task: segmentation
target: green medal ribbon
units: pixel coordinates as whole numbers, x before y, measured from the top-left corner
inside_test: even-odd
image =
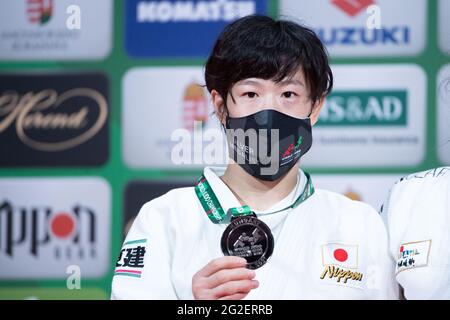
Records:
[[[202,175],[198,180],[195,190],[197,196],[209,219],[215,224],[222,223],[229,223],[233,217],[253,215],[254,214],[250,207],[246,205],[239,207],[230,208],[226,214],[218,199],[204,175]],[[276,211],[267,213],[264,213],[264,215],[272,214],[296,207],[314,194],[314,188],[310,176],[307,172],[304,172],[307,178],[307,182],[302,192],[292,205]]]

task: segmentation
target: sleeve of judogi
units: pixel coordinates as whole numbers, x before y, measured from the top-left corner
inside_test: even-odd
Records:
[[[389,207],[391,202],[392,194],[394,190],[395,184],[394,187],[390,189],[388,194],[380,210],[380,216],[381,216],[387,231],[388,235],[388,243],[390,243],[390,235],[391,237],[390,231],[389,214],[390,210]]]
[[[371,210],[369,218],[368,238],[371,243],[369,244],[370,250],[373,254],[373,258],[372,264],[367,266],[367,280],[366,284],[371,296],[371,299],[399,299],[399,288],[395,278],[395,265],[393,260],[389,253],[387,231],[380,216],[375,210]]]
[[[394,282],[397,288],[397,297],[394,299],[402,299],[401,288],[398,283],[395,276],[395,269],[396,261],[391,251],[392,241],[391,227],[389,221],[390,204],[392,201],[392,196],[395,191],[395,185],[389,192],[384,203],[383,204],[380,209],[380,215],[384,224],[387,235],[387,242],[386,247],[387,249],[388,261],[393,271],[392,281]]]
[[[178,299],[171,280],[171,247],[170,242],[171,236],[174,232],[174,227],[168,218],[170,209],[168,205],[160,197],[145,204],[141,209],[126,237],[118,257],[112,283],[112,288],[111,299]]]

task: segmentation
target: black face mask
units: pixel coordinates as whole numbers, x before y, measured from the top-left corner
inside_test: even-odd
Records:
[[[231,118],[227,116],[225,125],[230,156],[249,174],[259,179],[267,181],[273,181],[285,175],[310,148],[312,143],[311,123],[309,117],[305,119],[300,119],[292,117],[272,109],[266,109],[244,117],[235,118]],[[278,138],[276,133],[271,129],[278,129]]]

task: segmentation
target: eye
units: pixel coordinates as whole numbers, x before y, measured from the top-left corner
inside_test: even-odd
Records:
[[[244,96],[247,96],[249,98],[254,98],[258,95],[254,92],[248,92],[244,93]]]
[[[287,91],[289,92],[285,92],[281,95],[283,95],[283,97],[287,98],[291,98],[296,95],[296,93],[291,91]]]

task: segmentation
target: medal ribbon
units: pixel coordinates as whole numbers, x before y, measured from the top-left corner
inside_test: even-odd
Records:
[[[214,223],[229,223],[233,217],[253,215],[253,213],[249,206],[245,205],[240,207],[235,207],[231,208],[225,213],[218,199],[204,175],[202,175],[198,180],[195,190],[197,196],[209,219]],[[279,210],[273,212],[265,213],[263,214],[265,215],[277,213],[288,209],[295,208],[311,196],[314,192],[314,188],[310,176],[307,172],[304,172],[307,178],[307,182],[302,192],[291,205]]]

